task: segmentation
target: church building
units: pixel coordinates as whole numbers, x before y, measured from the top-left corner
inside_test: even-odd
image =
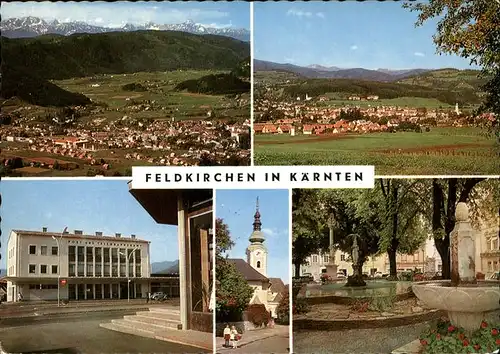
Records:
[[[263,304],[270,313],[273,318],[277,318],[276,309],[283,297],[286,289],[286,286],[280,278],[267,278],[267,265],[268,251],[265,243],[265,236],[261,229],[262,225],[260,218],[259,205],[259,201],[257,197],[256,211],[254,216],[253,231],[248,239],[250,243],[246,250],[247,260],[239,259],[228,259],[244,277],[249,285],[255,290],[249,304]]]

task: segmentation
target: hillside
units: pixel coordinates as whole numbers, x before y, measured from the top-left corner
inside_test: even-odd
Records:
[[[335,67],[325,67],[318,65],[312,65],[308,67],[304,67],[290,64],[284,64],[254,59],[254,71],[267,71],[288,72],[307,78],[319,78],[342,79],[352,79],[367,80],[385,82],[392,82],[407,77],[429,71],[425,69],[417,69],[393,71],[385,69],[372,70],[361,68],[351,68],[343,69]]]
[[[63,107],[68,106],[85,105],[91,102],[89,98],[81,94],[67,91],[61,88],[45,79],[37,77],[20,68],[15,68],[7,69],[6,64],[2,64],[2,77],[1,98],[8,99],[12,97],[17,97],[23,101],[34,105]]]
[[[249,93],[251,88],[250,82],[241,80],[240,78],[232,74],[218,74],[216,75],[210,75],[204,76],[198,79],[188,80],[182,82],[177,85],[175,89],[179,91],[186,90],[191,93],[196,93],[216,95],[231,95],[245,93]]]
[[[34,38],[10,39],[2,36],[2,62],[10,69],[23,68],[31,75],[41,78],[57,80],[101,74],[130,73],[144,71],[163,71],[185,69],[209,69],[230,70],[237,66],[242,60],[250,55],[250,44],[227,37],[212,35],[197,35],[183,32],[167,31],[137,31],[128,33],[118,32],[91,34],[77,34],[65,37],[58,35],[47,35]]]
[[[433,98],[437,99],[442,102],[452,105],[458,103],[461,105],[476,104],[480,103],[480,96],[475,89],[467,88],[462,88],[455,90],[429,86],[419,86],[411,84],[401,83],[393,83],[343,79],[309,79],[297,81],[283,88],[283,93],[293,99],[297,96],[304,96],[307,94],[311,96],[317,96],[333,92],[365,96],[370,95],[377,95],[382,99],[388,99],[402,97],[410,97]]]
[[[461,70],[449,68],[444,69],[435,70],[424,73],[399,80],[398,83],[446,89],[450,90],[465,89],[479,90],[489,79],[479,77],[480,72],[477,70]]]
[[[151,273],[158,273],[173,266],[178,263],[178,260],[174,260],[176,261],[169,261],[155,262],[151,263]]]

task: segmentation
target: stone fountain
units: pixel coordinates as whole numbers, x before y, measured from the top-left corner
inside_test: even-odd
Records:
[[[449,319],[454,326],[463,327],[466,332],[471,333],[480,328],[481,324],[487,313],[500,309],[500,285],[498,281],[477,281],[475,275],[475,235],[470,223],[468,206],[464,203],[458,203],[456,210],[456,224],[450,236],[451,270],[451,280],[432,281],[415,283],[412,287],[414,294],[428,307],[447,311]]]

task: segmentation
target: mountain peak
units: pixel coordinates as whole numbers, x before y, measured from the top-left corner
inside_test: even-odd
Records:
[[[177,24],[157,24],[150,22],[143,25],[136,25],[128,23],[119,28],[100,27],[79,21],[66,22],[62,23],[57,20],[47,22],[40,18],[31,16],[23,18],[13,18],[1,21],[0,28],[2,35],[11,38],[19,38],[34,37],[45,34],[57,34],[66,36],[76,33],[99,33],[119,31],[158,30],[170,31],[170,30],[186,32],[196,34],[207,34],[220,35],[233,38],[247,42],[250,40],[250,33],[247,29],[228,28],[220,29],[213,27],[206,27],[200,24],[196,24],[193,20],[189,19],[183,23]]]

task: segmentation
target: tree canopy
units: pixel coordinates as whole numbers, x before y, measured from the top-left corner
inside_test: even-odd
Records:
[[[420,26],[430,19],[438,18],[436,33],[433,38],[439,53],[455,54],[468,59],[473,63],[482,67],[484,75],[492,77],[484,87],[487,95],[480,110],[493,112],[496,116],[494,127],[498,142],[500,138],[500,32],[500,1],[494,0],[429,0],[428,2],[412,4],[407,3],[402,6],[418,12],[418,19],[415,26]]]

